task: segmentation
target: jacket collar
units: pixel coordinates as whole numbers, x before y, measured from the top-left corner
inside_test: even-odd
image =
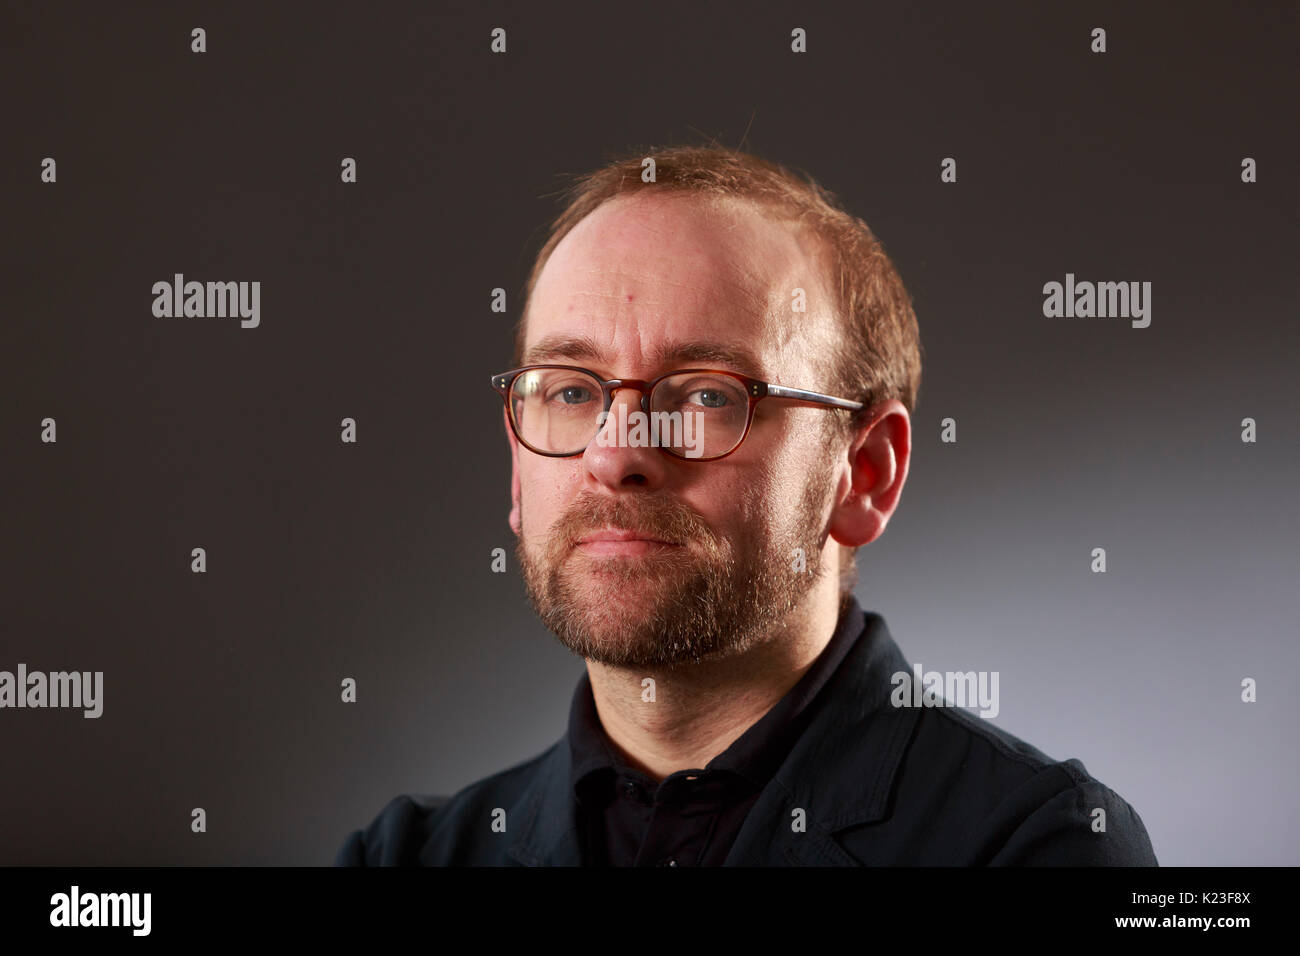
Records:
[[[862,865],[833,838],[838,831],[882,820],[887,815],[894,780],[919,716],[916,708],[890,707],[891,675],[909,671],[909,666],[879,613],[866,613],[864,633],[829,683],[808,727],[795,744],[770,786],[759,797],[736,839],[725,865]],[[804,809],[805,832],[795,832],[791,823],[795,809]]]
[[[864,632],[813,703],[808,724],[749,813],[724,865],[861,865],[832,837],[837,831],[883,819],[887,811],[893,781],[917,718],[917,709],[889,707],[892,674],[910,669],[879,613],[864,612]],[[529,866],[578,866],[582,864],[571,776],[571,754],[567,734],[541,757],[536,776],[528,789],[517,836],[507,852],[512,859]],[[797,833],[792,825],[795,811],[804,810],[805,830]]]
[[[576,806],[571,787],[571,755],[566,735],[544,754],[537,773],[525,796],[523,816],[517,837],[507,852],[511,858],[527,866],[581,866],[582,862],[576,814]]]

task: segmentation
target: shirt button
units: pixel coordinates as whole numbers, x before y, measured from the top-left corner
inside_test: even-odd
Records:
[[[667,858],[660,861],[659,866],[665,866],[676,867],[677,865],[676,861],[672,858]]]

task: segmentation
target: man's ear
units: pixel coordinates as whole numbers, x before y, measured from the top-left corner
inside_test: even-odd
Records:
[[[503,418],[506,434],[510,445],[512,461],[511,468],[511,494],[512,506],[508,516],[508,522],[517,537],[521,535],[520,508],[519,444],[510,425],[507,410],[503,407]]]
[[[891,399],[872,408],[862,426],[853,433],[846,452],[847,482],[842,473],[831,518],[830,536],[841,545],[855,547],[870,543],[881,535],[898,504],[908,471],[911,453],[911,435],[910,416],[901,402]]]

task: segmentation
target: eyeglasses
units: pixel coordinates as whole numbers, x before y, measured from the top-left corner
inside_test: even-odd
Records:
[[[629,443],[652,445],[675,457],[699,461],[717,460],[735,452],[749,432],[757,403],[766,398],[781,398],[854,411],[865,407],[862,403],[806,390],[773,384],[729,371],[706,369],[681,369],[650,380],[628,379],[603,380],[587,368],[562,365],[532,365],[491,376],[492,387],[502,395],[511,427],[518,441],[533,453],[548,457],[572,457],[583,453],[593,439],[604,440],[602,432],[619,388],[640,391],[641,428],[650,427],[645,440]]]

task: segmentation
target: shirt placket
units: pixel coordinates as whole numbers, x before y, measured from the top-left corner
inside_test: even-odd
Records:
[[[695,866],[704,855],[720,808],[714,800],[701,801],[702,794],[682,780],[676,780],[660,786],[655,795],[650,817],[636,861],[636,866]]]

